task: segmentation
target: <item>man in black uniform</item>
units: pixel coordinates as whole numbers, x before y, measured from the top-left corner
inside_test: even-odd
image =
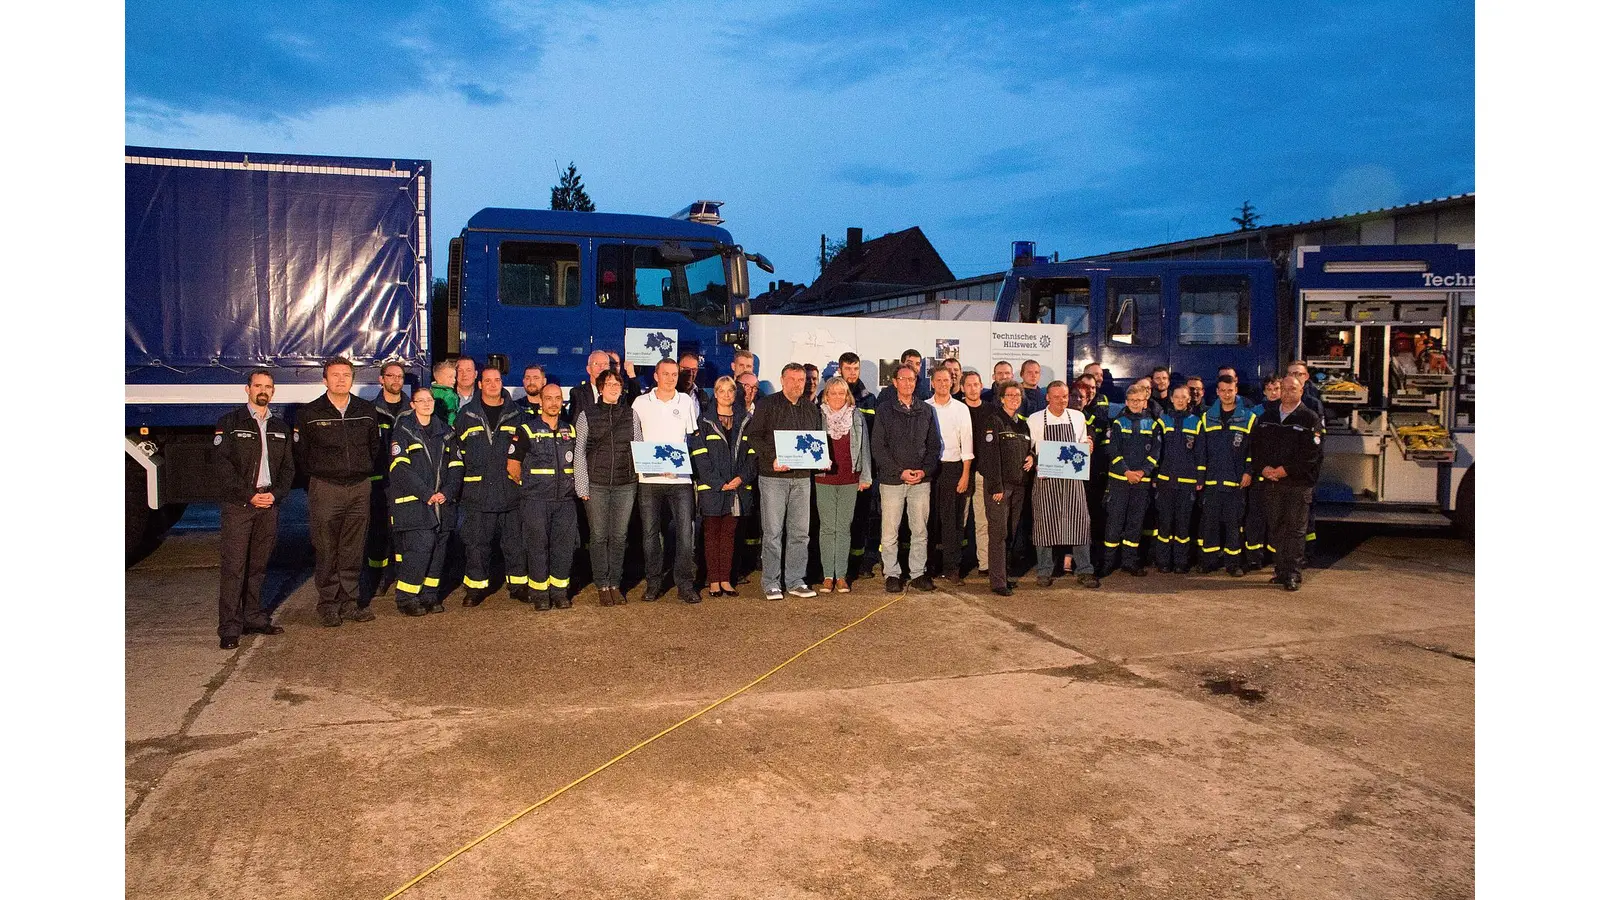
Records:
[[[369,519],[373,476],[385,457],[379,429],[379,414],[373,404],[351,393],[354,366],[344,357],[335,357],[324,364],[325,393],[301,408],[294,431],[296,467],[308,473],[307,490],[311,537],[316,557],[314,578],[319,595],[317,610],[322,625],[336,628],[345,619],[366,623],[375,617],[369,608],[358,606],[363,551]]]
[[[373,598],[386,592],[395,581],[391,564],[392,549],[387,504],[387,468],[381,467],[375,476],[369,513],[369,525],[366,546],[366,565],[365,580],[359,605],[364,608],[370,605]],[[409,399],[402,390],[404,381],[404,366],[397,362],[387,362],[381,368],[379,379],[381,390],[373,405],[379,414],[378,423],[381,445],[387,448],[391,442],[396,419],[410,408]]]
[[[237,649],[241,633],[278,634],[284,630],[270,621],[269,614],[261,608],[261,589],[267,564],[275,546],[279,506],[291,488],[294,472],[289,426],[283,419],[272,415],[268,406],[274,393],[274,380],[268,371],[259,368],[248,375],[247,406],[227,413],[217,422],[214,440],[220,462],[218,475],[221,485],[221,564],[219,594],[219,636],[221,649]]]
[[[1320,417],[1302,402],[1303,388],[1298,378],[1287,376],[1281,380],[1281,399],[1263,412],[1253,439],[1253,466],[1263,488],[1262,498],[1267,518],[1269,541],[1275,549],[1275,574],[1271,582],[1281,584],[1286,591],[1296,591],[1300,588],[1304,553],[1306,524],[1323,456],[1321,443],[1322,429]]]
[[[457,413],[455,428],[461,458],[465,465],[461,496],[462,516],[461,538],[465,552],[464,607],[478,607],[491,592],[491,556],[497,540],[502,553],[508,591],[514,599],[523,600],[527,597],[526,553],[522,544],[517,484],[510,479],[505,464],[511,437],[524,417],[503,388],[500,370],[487,366],[480,375],[479,390]]]
[[[1025,419],[1019,417],[1022,401],[1022,385],[1008,379],[995,387],[999,405],[983,402],[973,410],[973,428],[976,460],[983,490],[974,502],[985,504],[987,509],[986,555],[992,593],[1011,597],[1016,582],[1009,577],[1008,563],[1009,549],[1021,523],[1022,501],[1034,463],[1030,433]]]
[[[528,590],[523,599],[530,600],[538,611],[570,608],[570,575],[578,538],[577,496],[575,490],[576,429],[560,417],[563,400],[559,385],[548,384],[543,388],[539,415],[522,418],[508,448],[507,470],[509,478],[520,486],[520,515],[528,573]]]

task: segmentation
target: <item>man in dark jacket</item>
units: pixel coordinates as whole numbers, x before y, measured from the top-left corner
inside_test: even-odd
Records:
[[[384,593],[394,581],[394,572],[391,562],[392,551],[387,506],[387,469],[380,465],[370,504],[368,533],[366,544],[366,571],[359,606],[369,606],[374,597]],[[380,443],[386,448],[392,441],[392,430],[398,417],[411,409],[409,400],[403,390],[405,369],[400,362],[386,362],[380,369],[380,392],[373,405],[379,414]]]
[[[1320,418],[1302,402],[1303,389],[1298,377],[1282,378],[1280,403],[1268,405],[1262,416],[1252,443],[1252,464],[1257,478],[1262,479],[1262,498],[1267,516],[1269,541],[1275,553],[1275,574],[1271,582],[1281,584],[1286,591],[1298,591],[1303,563],[1306,524],[1323,457],[1321,442],[1322,428]]]
[[[268,560],[275,546],[278,511],[294,480],[294,463],[288,424],[271,413],[268,405],[274,393],[274,380],[269,372],[259,368],[248,375],[246,408],[232,410],[217,421],[214,440],[220,465],[221,559],[218,632],[221,649],[236,649],[242,633],[279,634],[284,629],[270,622],[269,613],[261,608],[260,595]]]
[[[874,470],[879,485],[882,514],[881,544],[886,592],[899,593],[905,589],[898,556],[901,519],[908,519],[911,532],[909,563],[912,586],[923,591],[933,591],[932,579],[925,572],[927,557],[927,525],[931,503],[930,484],[937,471],[942,446],[933,408],[916,397],[917,372],[910,364],[900,364],[893,377],[894,396],[886,403],[879,397],[871,439]]]
[[[501,372],[490,366],[479,375],[478,390],[457,412],[455,430],[460,456],[465,465],[461,495],[462,517],[461,537],[465,558],[463,606],[478,607],[491,592],[491,557],[496,544],[500,547],[509,594],[515,599],[525,600],[528,588],[526,555],[522,540],[518,485],[510,479],[505,464],[511,437],[524,417],[503,387]]]
[[[788,363],[780,374],[781,391],[760,399],[745,432],[756,455],[762,526],[762,587],[767,600],[781,600],[784,591],[803,599],[817,595],[804,580],[808,558],[813,470],[791,468],[776,463],[776,430],[819,431],[825,428],[820,410],[805,394],[806,369],[799,363]]]
[[[507,469],[509,478],[520,486],[521,524],[528,575],[527,592],[521,597],[541,611],[570,608],[570,573],[577,546],[578,529],[575,484],[576,433],[574,427],[561,418],[562,397],[559,385],[547,384],[541,390],[539,415],[521,419],[508,450]]]
[[[358,604],[363,551],[370,514],[371,480],[385,455],[379,428],[379,414],[373,404],[351,393],[354,366],[346,359],[337,356],[324,364],[325,393],[301,408],[294,431],[296,467],[308,473],[307,491],[311,537],[316,557],[314,578],[319,596],[317,610],[322,626],[337,627],[346,619],[361,622],[372,621],[374,613]]]
[[[1022,385],[1010,380],[1001,383],[994,389],[999,397],[999,404],[981,403],[981,412],[975,412],[973,426],[978,478],[982,493],[977,500],[986,506],[989,574],[992,593],[1011,597],[1014,583],[1008,576],[1008,548],[1019,527],[1028,476],[1034,465],[1030,433],[1025,420],[1019,419],[1022,400]]]

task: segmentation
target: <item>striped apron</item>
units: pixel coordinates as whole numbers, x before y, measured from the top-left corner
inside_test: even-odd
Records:
[[[1084,490],[1084,482],[1078,480],[1035,477],[1032,490],[1033,520],[1033,542],[1035,546],[1078,545],[1090,542],[1090,518]],[[1070,422],[1044,425],[1044,440],[1076,442],[1078,438]]]

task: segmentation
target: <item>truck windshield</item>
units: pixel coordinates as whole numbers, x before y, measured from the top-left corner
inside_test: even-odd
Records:
[[[657,247],[606,245],[600,248],[599,262],[602,291],[611,284],[621,285],[631,308],[680,312],[699,323],[709,325],[725,325],[729,320],[729,297],[725,258],[713,248],[694,248],[692,262],[670,262],[664,259]],[[613,305],[602,298],[601,305]]]

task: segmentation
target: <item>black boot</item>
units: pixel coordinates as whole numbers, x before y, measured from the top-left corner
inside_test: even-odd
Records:
[[[573,605],[566,589],[560,588],[554,588],[549,592],[550,596],[550,601],[553,607],[559,609],[569,609]]]
[[[531,601],[537,611],[547,611],[551,609],[551,600],[550,593],[545,590],[531,590]]]
[[[465,607],[476,607],[482,604],[487,597],[488,591],[481,589],[468,589],[463,596],[462,605]]]

